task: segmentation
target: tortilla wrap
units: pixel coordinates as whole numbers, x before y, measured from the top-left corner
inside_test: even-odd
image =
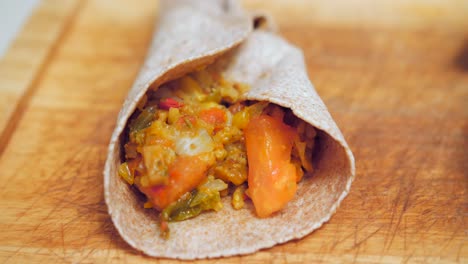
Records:
[[[305,236],[319,227],[330,218],[349,191],[355,172],[354,158],[343,136],[308,78],[302,52],[276,35],[265,30],[252,30],[253,18],[247,15],[232,1],[164,1],[158,27],[146,60],[119,114],[109,147],[104,172],[104,184],[105,198],[113,223],[124,240],[133,247],[149,256],[184,259],[195,259],[246,254]],[[170,223],[171,234],[168,240],[161,238],[157,212],[143,208],[143,200],[117,173],[122,153],[122,135],[128,119],[149,87],[156,87],[212,62],[220,56],[229,60],[224,73],[226,77],[250,85],[250,90],[245,94],[246,99],[271,102],[291,109],[295,115],[315,127],[318,133],[314,155],[315,170],[312,176],[306,177],[299,184],[295,198],[281,211],[268,218],[256,218],[252,203],[247,203],[243,210],[233,210],[228,196],[223,199],[224,207],[220,212],[209,212],[185,221]]]

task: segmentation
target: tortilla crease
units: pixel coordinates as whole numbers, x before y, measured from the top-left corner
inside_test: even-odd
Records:
[[[319,227],[330,218],[349,191],[355,172],[354,158],[340,131],[308,78],[302,52],[273,33],[262,30],[252,31],[252,19],[243,12],[234,1],[204,1],[167,1],[163,1],[162,13],[158,24],[159,30],[155,35],[147,58],[119,114],[109,147],[104,172],[104,191],[109,213],[116,228],[125,241],[136,249],[150,256],[183,259],[195,259],[246,254],[305,236]],[[298,188],[295,198],[281,211],[268,218],[261,219],[255,216],[253,205],[249,202],[242,210],[234,210],[230,204],[230,196],[223,199],[224,208],[219,212],[207,212],[186,221],[170,223],[170,239],[161,238],[157,212],[143,208],[144,199],[116,173],[121,160],[123,132],[130,116],[149,87],[156,87],[210,63],[222,55],[228,62],[225,71],[225,78],[248,84],[251,88],[245,95],[246,99],[268,101],[292,109],[295,115],[317,128],[318,134],[314,156],[315,169],[312,177],[304,177]]]

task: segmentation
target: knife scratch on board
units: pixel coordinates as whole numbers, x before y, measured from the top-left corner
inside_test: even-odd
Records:
[[[61,233],[62,247],[62,251],[64,259],[66,255],[65,239],[64,237],[65,237],[64,225],[62,223],[61,225]]]
[[[396,235],[400,229],[401,222],[403,217],[407,210],[410,199],[410,192],[412,192],[413,187],[412,189],[413,184],[411,184],[411,189],[406,192],[404,200],[403,207],[398,215],[398,219],[395,226],[392,231],[390,240],[388,242],[387,246],[387,250],[390,248]],[[400,191],[402,187],[400,185]],[[393,219],[393,214],[392,217]]]
[[[356,247],[353,245],[356,245],[358,229],[356,224],[354,231],[354,237],[352,250],[355,250],[354,258],[353,259],[353,263],[357,263],[357,259],[359,255],[360,250],[360,246]]]
[[[356,233],[360,232],[366,228],[366,226],[357,224],[355,226],[355,230],[349,233],[349,234],[342,238],[336,241],[332,244],[331,250],[334,250],[338,244],[340,244],[346,241],[352,237],[355,236]],[[352,219],[358,221],[360,220],[358,219]],[[353,249],[351,248],[352,249],[348,249],[348,251]]]
[[[356,234],[353,245],[351,249],[351,250],[359,247],[365,242],[368,240],[380,231],[384,226],[382,224],[381,226],[376,229],[376,230],[372,232],[368,235],[361,239],[362,240],[357,241],[356,237],[358,236]]]
[[[414,181],[416,173],[411,175],[408,177],[400,177],[398,181],[398,191],[394,202],[392,206],[391,219],[389,225],[389,234],[386,238],[384,244],[384,249],[389,250],[395,238],[396,234],[400,231],[400,227],[402,219],[406,212],[409,207],[411,199],[412,192],[414,191]],[[407,150],[403,156],[395,163],[397,164],[401,164],[400,161],[408,156]],[[407,178],[410,182],[405,182]],[[396,223],[394,223],[395,218],[397,218]],[[400,206],[402,210],[398,210]],[[397,167],[400,165],[396,165]],[[401,202],[403,203],[401,206]]]

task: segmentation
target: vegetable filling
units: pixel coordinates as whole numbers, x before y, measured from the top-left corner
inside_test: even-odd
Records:
[[[118,173],[129,185],[135,185],[149,200],[144,204],[144,208],[154,208],[160,212],[162,231],[167,230],[167,222],[183,220],[194,217],[207,210],[219,211],[223,208],[222,197],[231,195],[231,205],[235,210],[243,208],[247,200],[251,200],[258,217],[267,217],[285,207],[288,202],[294,198],[298,183],[305,174],[312,174],[312,154],[316,133],[314,128],[293,115],[291,110],[266,102],[243,100],[242,96],[249,89],[246,85],[228,81],[222,77],[216,64],[164,84],[156,89],[150,89],[142,99],[127,126],[126,142],[124,146],[125,160],[119,167]]]

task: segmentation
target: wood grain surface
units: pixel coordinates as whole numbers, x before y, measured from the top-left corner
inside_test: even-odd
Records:
[[[311,78],[354,151],[357,164],[357,176],[349,195],[329,222],[307,237],[247,256],[208,260],[200,262],[302,263],[335,262],[380,263],[409,262],[413,263],[468,262],[468,11],[468,1],[370,1],[284,1],[244,1],[246,8],[269,11],[277,22],[280,34],[303,49]],[[103,198],[102,173],[108,141],[121,105],[143,61],[157,14],[157,1],[101,0],[90,1],[71,0],[61,1],[45,0],[37,9],[0,64],[0,263],[90,263],[179,262],[171,260],[156,260],[143,256],[131,248],[119,237],[108,216]]]

